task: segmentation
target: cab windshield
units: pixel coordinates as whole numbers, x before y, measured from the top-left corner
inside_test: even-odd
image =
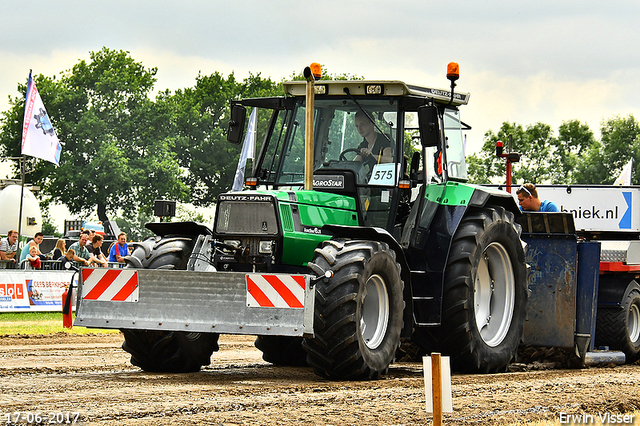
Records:
[[[363,100],[356,103],[348,99],[319,99],[315,101],[313,169],[349,169],[354,171],[358,185],[373,185],[394,186],[397,176],[397,167],[395,159],[398,118],[397,106],[386,100]],[[277,186],[302,185],[304,180],[305,142],[305,104],[299,101],[292,111],[280,111],[281,131],[276,127],[269,142],[269,146],[283,145],[283,150],[273,149],[272,158],[266,158],[263,162],[263,178]],[[361,148],[366,148],[368,156],[360,154]],[[293,115],[292,121],[286,118],[287,113]]]

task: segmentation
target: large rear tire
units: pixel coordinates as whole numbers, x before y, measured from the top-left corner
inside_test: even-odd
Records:
[[[516,355],[523,332],[528,294],[526,276],[526,266],[523,246],[519,236],[520,228],[514,221],[514,215],[501,207],[487,207],[482,209],[470,209],[462,220],[453,238],[445,272],[444,284],[442,325],[440,331],[440,339],[443,353],[450,355],[452,367],[455,371],[488,373],[505,371],[507,366]]]
[[[308,264],[315,274],[322,275],[327,271],[333,271],[333,277],[316,283],[314,328],[315,338],[303,340],[303,346],[307,352],[307,361],[318,375],[335,380],[376,379],[387,372],[400,342],[400,335],[403,324],[403,284],[395,254],[386,244],[373,241],[356,241],[337,239],[327,241],[315,252],[314,261]]]
[[[198,333],[139,330],[126,329],[122,331],[125,338],[122,348],[131,355],[131,363],[146,371],[179,373],[199,371],[203,365],[209,365],[211,354],[218,349],[218,333]],[[193,246],[193,242],[191,238],[176,236],[163,238],[156,236],[151,237],[140,243],[134,243],[134,249],[131,255],[124,258],[128,268],[163,269],[186,269],[187,262]]]
[[[596,322],[596,345],[599,347],[604,346],[608,346],[612,349],[620,350],[625,353],[627,362],[632,362],[640,357],[640,286],[635,282],[631,282],[627,287],[623,295],[620,308],[602,308],[598,309]]]

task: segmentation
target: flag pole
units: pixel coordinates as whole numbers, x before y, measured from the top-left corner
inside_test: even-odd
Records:
[[[24,164],[26,159],[23,154],[20,159],[21,181],[21,190],[20,203],[19,212],[18,235],[18,248],[20,248],[21,229],[22,225],[23,202],[23,198],[25,181],[25,177]]]

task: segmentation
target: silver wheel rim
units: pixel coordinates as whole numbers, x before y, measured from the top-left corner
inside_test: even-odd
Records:
[[[477,328],[484,342],[491,347],[496,347],[504,340],[510,329],[515,303],[515,277],[509,254],[502,244],[495,242],[488,245],[482,254],[477,270],[474,286],[474,308]]]
[[[638,305],[634,303],[630,307],[628,318],[628,323],[629,337],[631,342],[635,343],[639,340],[640,336],[640,309]]]
[[[386,333],[389,316],[389,299],[385,281],[381,276],[376,274],[371,276],[366,282],[364,296],[361,307],[361,314],[360,325],[362,338],[369,349],[376,349],[382,342]]]

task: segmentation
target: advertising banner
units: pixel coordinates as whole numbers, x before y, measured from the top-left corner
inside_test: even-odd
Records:
[[[573,213],[576,229],[590,231],[636,231],[640,229],[640,210],[637,205],[640,195],[640,187],[600,186],[589,187],[585,186],[549,186],[539,185],[538,190],[540,200],[546,199],[556,203],[561,211]]]
[[[0,312],[52,311],[62,311],[62,295],[75,273],[67,271],[21,271],[1,270],[0,275]],[[74,279],[74,286],[77,286],[77,273]]]

